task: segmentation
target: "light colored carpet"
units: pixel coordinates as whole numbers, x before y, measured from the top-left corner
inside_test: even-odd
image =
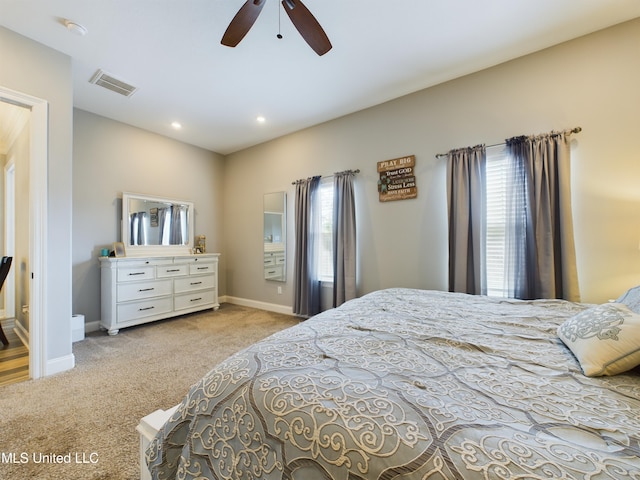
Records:
[[[82,479],[137,479],[139,474],[138,447],[139,438],[135,429],[141,418],[157,409],[166,409],[180,402],[190,387],[215,365],[230,355],[271,334],[299,323],[296,317],[227,304],[223,304],[217,312],[209,311],[122,330],[118,335],[110,337],[105,332],[95,332],[73,346],[77,366],[73,370],[43,379],[0,387],[0,479]],[[62,455],[59,463],[37,463],[42,460],[58,460],[55,455]]]

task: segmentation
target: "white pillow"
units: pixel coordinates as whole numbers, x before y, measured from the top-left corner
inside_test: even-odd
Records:
[[[617,303],[621,303],[626,305],[633,311],[640,314],[640,286],[636,286],[628,290],[616,300]]]
[[[630,310],[628,306],[620,303],[609,303],[590,308],[566,320],[558,329],[558,336],[571,350],[578,360],[586,376],[616,375],[631,369],[640,364],[640,315]]]

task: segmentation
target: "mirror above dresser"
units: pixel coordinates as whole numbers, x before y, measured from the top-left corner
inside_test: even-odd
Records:
[[[122,238],[125,248],[126,256],[177,255],[187,255],[193,253],[194,243],[194,204],[188,201],[124,192],[122,204]]]

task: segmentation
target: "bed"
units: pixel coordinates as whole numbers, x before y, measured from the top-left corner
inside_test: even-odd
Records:
[[[292,479],[296,480],[561,478],[566,479],[640,479],[640,370],[632,366],[640,363],[637,313],[622,301],[596,306],[557,300],[520,301],[414,289],[389,289],[368,294],[276,334],[227,359],[194,385],[144,451],[151,476],[157,479]],[[595,352],[594,343],[617,343],[623,335],[631,346],[625,354]],[[585,326],[593,317],[608,324],[594,339]],[[571,338],[586,341],[583,346],[571,344]]]

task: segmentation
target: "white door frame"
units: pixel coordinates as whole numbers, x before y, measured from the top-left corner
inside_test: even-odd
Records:
[[[47,219],[48,207],[47,203],[48,191],[47,187],[48,155],[48,101],[0,86],[0,99],[31,109],[30,128],[29,196],[29,262],[31,269],[29,317],[29,365],[30,377],[34,379],[40,378],[46,371],[47,356],[46,351],[47,328],[46,301]]]

